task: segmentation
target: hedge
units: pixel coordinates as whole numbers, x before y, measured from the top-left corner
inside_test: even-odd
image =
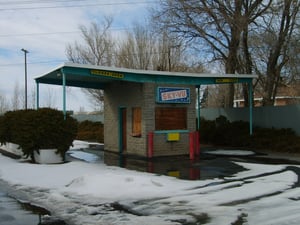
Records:
[[[72,144],[77,134],[77,121],[68,115],[65,118],[62,112],[54,109],[46,108],[42,108],[37,110],[30,109],[26,110],[9,111],[0,117],[0,142],[2,143],[11,142],[19,145],[26,157],[30,156],[34,161],[33,152],[42,149],[57,149],[57,153],[60,153],[63,159],[66,152]]]
[[[235,147],[240,147],[254,149],[261,149],[277,151],[284,152],[300,152],[300,137],[291,129],[287,128],[281,129],[269,128],[253,127],[253,135],[249,135],[249,122],[239,121],[232,122],[228,121],[226,117],[221,116],[214,120],[206,120],[201,117],[200,125],[200,139],[201,143],[202,143],[220,146]]]
[[[85,121],[79,123],[78,126],[78,131],[76,139],[80,140],[91,141],[96,141],[102,143],[104,142],[104,127],[102,123],[100,122],[94,122],[85,120]]]

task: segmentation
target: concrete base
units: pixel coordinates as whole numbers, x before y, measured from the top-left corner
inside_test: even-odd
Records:
[[[35,151],[34,153],[34,157],[36,162],[42,164],[51,164],[62,163],[63,161],[63,159],[61,155],[56,153],[57,150],[55,149],[42,149],[38,151]]]

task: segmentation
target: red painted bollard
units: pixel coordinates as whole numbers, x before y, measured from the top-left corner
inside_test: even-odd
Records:
[[[197,131],[195,133],[195,138],[196,144],[195,142],[196,151],[195,153],[198,157],[200,154],[200,133],[201,132]]]
[[[195,156],[195,151],[194,153],[195,145],[195,137],[194,132],[190,132],[189,135],[189,155],[191,160],[194,160]]]
[[[153,132],[149,132],[148,135],[148,143],[147,154],[148,158],[152,158],[153,156],[153,144],[154,134]]]

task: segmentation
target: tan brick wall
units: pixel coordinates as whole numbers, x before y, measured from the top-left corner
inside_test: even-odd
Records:
[[[133,137],[130,135],[132,131],[132,107],[143,107],[143,83],[123,82],[118,82],[120,81],[109,84],[104,91],[104,135],[105,148],[106,150],[118,152],[119,150],[119,108],[122,107],[126,108],[127,114],[126,124],[127,130],[127,152],[131,154],[136,154],[143,155],[146,147],[146,135],[144,129],[144,123],[142,122],[142,137]],[[143,108],[142,110],[142,118],[143,116]]]
[[[178,141],[167,142],[167,134],[165,133],[158,133],[160,134],[155,133],[154,136],[154,156],[160,156],[175,155],[179,155],[188,154],[189,152],[189,133],[180,133],[180,140]]]

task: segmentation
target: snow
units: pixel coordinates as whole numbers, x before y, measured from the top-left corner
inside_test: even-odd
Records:
[[[231,155],[240,156],[245,156],[254,155],[255,153],[255,152],[247,150],[227,150],[219,149],[217,150],[210,150],[205,152],[206,154],[221,155],[228,155],[233,156]]]
[[[73,142],[73,146],[69,149],[82,149],[89,148],[89,143],[84,141],[76,140]]]
[[[235,162],[247,170],[222,179],[199,180],[193,181],[181,180],[177,178],[129,170],[123,168],[108,166],[102,163],[87,163],[97,159],[88,153],[75,151],[90,144],[82,142],[75,142],[70,154],[82,160],[69,162],[64,164],[48,165],[33,164],[8,158],[0,154],[0,182],[9,186],[9,194],[19,199],[47,208],[53,215],[65,220],[67,223],[76,225],[83,224],[118,224],[131,225],[150,224],[169,225],[186,223],[205,224],[232,224],[240,218],[246,221],[245,224],[299,224],[300,218],[300,189],[297,185],[298,177],[295,171],[299,169],[300,165],[269,165]]]
[[[99,157],[97,155],[85,152],[79,151],[73,151],[71,150],[67,153],[70,155],[74,158],[86,161],[87,162],[95,162],[99,160]]]

